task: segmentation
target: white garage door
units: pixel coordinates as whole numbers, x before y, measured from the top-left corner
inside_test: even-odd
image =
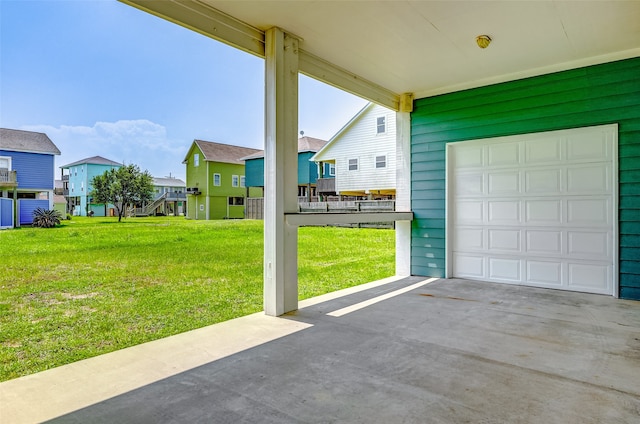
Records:
[[[617,250],[617,125],[603,126],[454,143],[447,145],[448,247],[449,276],[464,278],[605,294],[613,294],[617,280],[616,254]]]

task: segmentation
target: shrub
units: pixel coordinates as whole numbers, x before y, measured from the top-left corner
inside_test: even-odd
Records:
[[[33,226],[41,228],[51,228],[56,226],[60,224],[62,217],[59,211],[55,210],[48,210],[41,208],[36,208],[33,213],[34,218],[33,221]]]

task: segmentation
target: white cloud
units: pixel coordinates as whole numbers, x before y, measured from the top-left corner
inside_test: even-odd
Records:
[[[133,163],[159,177],[171,174],[184,179],[185,169],[182,161],[192,140],[172,140],[168,138],[166,128],[162,125],[143,119],[137,120],[121,120],[114,122],[96,122],[92,127],[86,126],[72,126],[64,125],[57,127],[46,125],[33,125],[21,127],[26,130],[46,133],[61,151],[61,155],[56,158],[56,168],[88,157],[99,156],[118,162]],[[56,177],[60,177],[60,171],[56,169]]]

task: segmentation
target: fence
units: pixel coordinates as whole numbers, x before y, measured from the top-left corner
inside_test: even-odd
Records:
[[[13,218],[14,212],[14,208],[13,199],[5,198],[0,198],[0,229],[13,228],[14,224]]]
[[[19,225],[28,225],[32,224],[33,220],[33,214],[34,210],[38,208],[49,209],[49,200],[33,199],[18,199],[18,205]]]
[[[370,212],[387,212],[395,210],[395,200],[379,200],[377,201],[338,201],[316,202],[298,202],[298,211],[302,213],[347,213]],[[247,198],[245,216],[248,219],[264,219],[264,198]],[[341,224],[341,226],[365,227],[376,228],[394,228],[394,222],[387,222],[384,223]]]

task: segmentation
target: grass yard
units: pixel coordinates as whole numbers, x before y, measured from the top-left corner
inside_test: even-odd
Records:
[[[0,232],[0,382],[13,378],[252,313],[262,310],[262,276],[263,236],[262,221],[192,221],[177,217],[131,218],[117,224],[117,218],[75,218],[54,229],[24,228]],[[393,230],[306,227],[299,229],[299,292],[302,299],[394,275],[394,234]]]

